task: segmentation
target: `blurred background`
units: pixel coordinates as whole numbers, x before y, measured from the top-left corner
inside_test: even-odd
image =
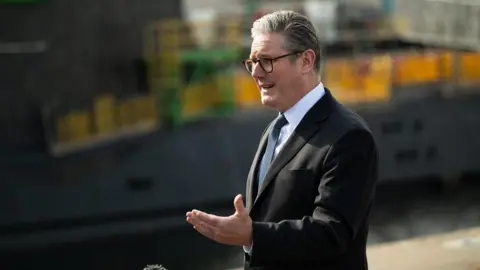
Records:
[[[185,211],[195,208],[223,215],[233,214],[233,197],[239,193],[245,194],[245,181],[261,132],[275,114],[261,106],[257,89],[241,62],[250,52],[250,26],[256,18],[274,10],[291,9],[307,15],[315,25],[324,50],[322,80],[336,98],[356,111],[367,120],[375,135],[381,155],[377,203],[372,219],[370,245],[480,225],[480,1],[430,0],[256,0],[103,0],[0,0],[0,261],[3,269],[92,269],[113,270],[142,269],[147,265],[161,264],[168,269],[224,269],[243,266],[243,254],[240,248],[217,244],[197,234],[185,221]]]

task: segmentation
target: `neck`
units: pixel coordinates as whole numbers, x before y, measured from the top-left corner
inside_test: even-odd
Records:
[[[307,94],[317,86],[320,82],[320,81],[316,74],[309,74],[304,77],[304,80],[300,81],[303,83],[299,85],[299,89],[297,90],[299,94],[299,96],[296,102],[301,99],[301,98]]]
[[[302,78],[297,85],[297,87],[291,92],[295,95],[290,99],[292,101],[288,104],[284,104],[287,105],[279,111],[283,113],[293,106],[301,99],[316,87],[320,82],[319,78],[314,74],[312,75],[307,75]]]

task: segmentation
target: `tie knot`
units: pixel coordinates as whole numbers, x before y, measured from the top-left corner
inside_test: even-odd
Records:
[[[288,122],[283,114],[279,114],[276,119],[274,125],[274,129],[278,129],[277,130],[281,129],[284,125],[288,123]]]

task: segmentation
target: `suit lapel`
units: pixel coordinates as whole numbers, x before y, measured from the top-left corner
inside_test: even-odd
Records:
[[[298,153],[314,134],[318,132],[321,127],[321,123],[326,119],[332,110],[333,98],[328,89],[325,89],[326,93],[307,113],[295,130],[291,135],[278,155],[273,161],[268,171],[262,184],[259,188],[257,195],[249,209],[253,208],[269,185],[275,178],[275,177],[284,166]],[[258,150],[255,159],[256,168],[258,168],[259,152]],[[264,136],[261,146],[265,146],[267,136]],[[253,183],[257,178],[254,178],[250,181]]]
[[[262,136],[258,147],[251,166],[247,179],[247,189],[246,204],[246,208],[250,210],[255,197],[257,193],[256,184],[257,180],[258,170],[263,153],[266,146],[270,124]]]

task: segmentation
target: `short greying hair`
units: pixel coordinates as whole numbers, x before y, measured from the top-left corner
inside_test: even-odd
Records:
[[[258,35],[264,33],[278,33],[284,36],[285,42],[284,47],[288,52],[303,51],[311,48],[315,53],[315,61],[314,65],[316,72],[320,71],[321,50],[314,26],[308,18],[294,11],[275,11],[277,12],[270,13],[256,20],[253,24],[251,31],[252,38],[254,38]]]

